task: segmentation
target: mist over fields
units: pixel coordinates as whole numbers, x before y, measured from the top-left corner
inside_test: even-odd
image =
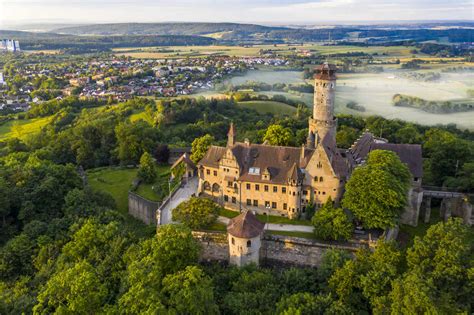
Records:
[[[445,114],[439,114],[429,113],[419,109],[404,107],[393,106],[392,99],[395,94],[402,94],[421,98],[431,101],[449,101],[463,99],[468,99],[468,90],[474,89],[474,71],[448,73],[440,72],[440,79],[433,81],[426,81],[407,78],[405,74],[410,73],[410,71],[388,69],[381,73],[338,74],[336,97],[336,112],[358,115],[379,115],[392,119],[400,119],[425,125],[446,124],[454,123],[461,128],[474,129],[474,111]],[[282,83],[304,83],[301,71],[277,71],[253,70],[244,75],[232,78],[228,82],[234,85],[239,85],[249,81],[264,82],[269,84]],[[266,92],[267,95],[281,94],[293,99],[298,99],[310,106],[312,105],[312,95],[308,93],[293,94],[282,92]],[[365,108],[364,112],[349,109],[345,106],[352,100]],[[470,101],[474,102],[471,96]]]

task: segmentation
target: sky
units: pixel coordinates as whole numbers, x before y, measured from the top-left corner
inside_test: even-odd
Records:
[[[422,20],[474,20],[474,0],[239,0],[83,0],[0,0],[0,27],[14,24],[35,23],[71,23],[168,22],[178,21],[201,22],[240,22],[270,24],[288,24],[292,23],[307,24],[316,24],[334,22],[370,21],[379,22],[385,21]]]

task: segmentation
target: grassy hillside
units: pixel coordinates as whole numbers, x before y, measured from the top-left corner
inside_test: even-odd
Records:
[[[245,101],[243,102],[239,102],[238,105],[239,107],[253,109],[260,113],[266,114],[264,113],[278,114],[289,115],[293,114],[296,110],[296,108],[284,103],[273,101]]]
[[[3,140],[11,138],[16,138],[23,139],[27,136],[31,134],[39,132],[39,131],[53,119],[53,116],[48,116],[48,117],[20,120],[11,120],[7,122],[0,125],[0,140]]]

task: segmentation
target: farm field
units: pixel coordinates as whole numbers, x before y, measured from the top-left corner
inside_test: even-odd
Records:
[[[278,114],[290,115],[296,112],[296,108],[284,103],[273,101],[246,101],[240,102],[238,104],[239,107],[253,109],[260,113],[269,113],[277,115]]]
[[[3,140],[11,138],[16,138],[23,139],[27,136],[38,132],[52,120],[54,116],[48,116],[48,117],[20,120],[11,120],[7,122],[0,125],[0,140]]]
[[[377,53],[377,54],[392,58],[410,55],[410,51],[415,47],[395,46],[388,47],[380,46],[363,47],[351,46],[324,46],[320,44],[311,44],[297,45],[280,44],[274,45],[256,45],[247,47],[239,46],[174,46],[131,48],[117,48],[112,50],[118,55],[123,55],[135,58],[148,58],[153,59],[172,58],[176,59],[188,57],[205,57],[211,55],[226,55],[238,57],[249,56],[259,56],[260,50],[272,50],[281,55],[289,55],[301,50],[308,50],[316,54],[324,55],[353,52],[363,52],[372,54]],[[214,34],[214,36],[222,36],[222,34]]]

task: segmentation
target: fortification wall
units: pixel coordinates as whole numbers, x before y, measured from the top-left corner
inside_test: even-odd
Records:
[[[227,238],[227,234],[223,232],[212,232],[192,231],[193,235],[196,240],[200,243],[202,248],[200,257],[201,261],[229,261],[229,246]]]
[[[342,249],[354,252],[359,248],[368,246],[368,244],[363,242],[329,243],[325,243],[314,240],[293,237],[269,235],[265,235],[262,239],[262,245],[260,249],[260,264],[269,265],[315,266],[319,266],[323,255],[326,251],[332,248]],[[229,247],[226,232],[198,232],[194,231],[193,235],[199,242],[202,246],[201,261],[229,261]]]
[[[130,215],[148,225],[156,225],[156,210],[159,208],[160,204],[159,202],[154,202],[146,199],[130,191],[129,190],[128,199],[128,211]]]

